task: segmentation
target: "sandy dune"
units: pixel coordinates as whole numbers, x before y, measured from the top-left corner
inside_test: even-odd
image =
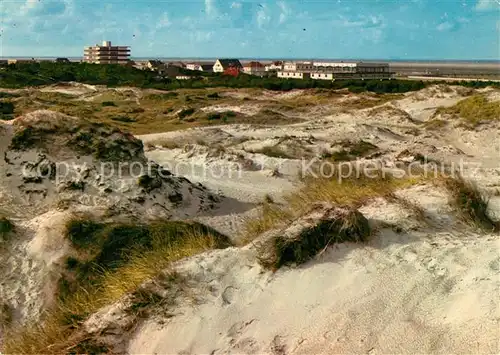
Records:
[[[314,259],[300,266],[284,267],[274,273],[261,267],[254,244],[213,251],[182,260],[171,267],[186,280],[173,305],[131,321],[130,295],[91,316],[83,327],[89,337],[104,341],[118,352],[134,354],[396,354],[404,353],[461,354],[500,354],[500,235],[480,231],[462,221],[451,205],[449,191],[429,183],[421,183],[395,193],[399,200],[380,198],[369,200],[359,210],[368,220],[375,233],[366,245],[346,243],[325,249]],[[451,106],[473,93],[456,87],[436,86],[405,95],[400,99],[365,109],[338,110],[339,101],[319,104],[304,111],[305,122],[281,126],[241,124],[221,125],[140,136],[147,149],[139,152],[141,162],[154,161],[181,178],[156,193],[143,195],[134,177],[103,180],[91,168],[84,192],[72,192],[71,198],[90,195],[104,199],[104,207],[110,207],[116,201],[124,218],[156,217],[164,209],[171,218],[196,220],[215,228],[239,243],[246,218],[257,214],[264,199],[282,203],[284,196],[302,187],[301,172],[308,161],[362,143],[371,148],[358,156],[360,162],[376,162],[391,169],[399,161],[417,161],[419,156],[459,167],[464,177],[473,181],[490,200],[488,213],[495,220],[500,220],[500,127],[497,120],[468,130],[452,119],[441,129],[427,129],[425,125],[440,106]],[[36,186],[48,192],[34,209],[21,198],[24,190],[16,191],[23,182],[19,172],[25,164],[40,156],[31,152],[12,152],[8,144],[15,128],[12,123],[1,123],[0,134],[10,139],[0,140],[0,150],[8,160],[0,161],[1,171],[9,174],[0,183],[0,213],[9,214],[21,236],[0,257],[0,296],[15,312],[15,319],[36,320],[53,299],[58,273],[69,246],[62,236],[62,228],[71,211],[85,209],[99,215],[104,212],[79,200],[68,211],[55,207],[60,186],[45,180]],[[209,105],[203,111],[231,110],[249,115],[258,114],[262,101],[299,99],[305,91],[295,90],[288,93],[262,92],[240,107]],[[100,93],[101,88],[73,84],[44,88],[90,100]],[[167,198],[176,185],[185,198],[180,208]],[[498,90],[487,89],[476,92],[486,93],[491,101],[500,101]],[[226,91],[224,97],[249,97],[250,92]],[[91,156],[69,157],[91,165],[96,163]],[[59,159],[59,152],[49,149],[46,159]],[[136,203],[137,195],[146,196],[146,202]],[[141,92],[132,91],[134,100],[140,100]],[[125,142],[134,143],[132,135]]]

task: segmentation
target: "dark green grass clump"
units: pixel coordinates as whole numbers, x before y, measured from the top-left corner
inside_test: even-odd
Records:
[[[14,226],[10,220],[5,217],[0,217],[0,240],[3,240],[8,234],[14,230]]]
[[[350,161],[365,157],[377,151],[378,151],[378,147],[368,142],[362,140],[358,142],[345,141],[341,143],[342,149],[339,151],[331,153],[330,152],[326,152],[322,154],[322,158],[334,161]]]
[[[350,242],[362,242],[366,241],[370,234],[370,228],[367,220],[362,214],[354,210],[348,210],[347,213],[341,213],[337,218],[321,220],[313,227],[303,228],[297,235],[287,236],[287,230],[271,238],[261,246],[260,255],[259,260],[264,267],[271,269],[276,270],[285,265],[295,264],[300,265],[311,259],[329,246],[337,243]],[[292,225],[291,230],[297,228]]]
[[[80,287],[84,284],[93,284],[99,281],[103,270],[109,271],[119,268],[127,263],[131,255],[152,250],[166,244],[173,245],[182,243],[183,238],[194,233],[214,236],[216,248],[224,248],[231,245],[229,238],[206,226],[195,222],[165,221],[153,222],[149,224],[103,223],[84,216],[70,220],[66,226],[67,237],[78,252],[79,256],[72,256],[66,263],[68,269],[75,274],[71,277],[62,279],[60,286],[61,296],[65,297],[75,291],[75,287]]]

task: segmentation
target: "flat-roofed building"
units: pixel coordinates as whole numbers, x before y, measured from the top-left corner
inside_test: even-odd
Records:
[[[313,72],[315,73],[311,73],[310,77],[311,79],[320,80],[328,80],[332,81],[334,78],[334,74],[332,73],[327,73]]]
[[[280,71],[277,72],[277,77],[281,78],[290,79],[306,79],[310,77],[310,73],[304,72],[281,71]]]
[[[101,64],[126,64],[129,62],[130,54],[130,46],[112,46],[111,41],[103,41],[102,45],[97,45],[84,48],[84,62],[90,63]]]
[[[313,65],[314,69],[313,70],[314,72],[323,73],[329,73],[340,74],[340,76],[347,76],[351,74],[357,74],[358,76],[377,77],[390,77],[390,71],[388,63],[360,62],[314,62]],[[337,74],[336,77],[340,77]]]

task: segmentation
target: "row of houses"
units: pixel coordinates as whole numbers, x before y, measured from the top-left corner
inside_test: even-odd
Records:
[[[159,76],[181,79],[188,79],[204,72],[223,73],[228,75],[237,76],[241,73],[258,76],[275,76],[287,79],[303,79],[330,80],[352,78],[378,78],[383,79],[391,77],[388,63],[354,62],[292,61],[276,61],[266,64],[256,61],[250,61],[242,64],[239,59],[231,58],[224,58],[218,59],[214,62],[163,62],[159,60],[151,60],[144,62],[135,62],[130,59],[130,47],[113,45],[110,41],[103,41],[101,45],[89,46],[84,48],[83,62],[101,64],[116,64],[129,65],[140,69],[156,71]],[[65,58],[56,58],[55,62],[70,62]],[[19,62],[19,60],[8,60],[11,65],[14,61]]]
[[[373,79],[385,79],[393,77],[388,63],[360,62],[352,62],[290,61],[286,62],[280,61],[275,61],[269,64],[265,65],[257,61],[251,61],[243,64],[237,59],[219,59],[212,63],[207,62],[201,63],[176,63],[176,65],[190,71],[222,73],[236,76],[240,73],[259,76],[275,76],[287,79],[302,79],[329,80],[354,78]],[[158,64],[149,62],[148,66],[150,69],[157,68],[161,68],[161,64]]]

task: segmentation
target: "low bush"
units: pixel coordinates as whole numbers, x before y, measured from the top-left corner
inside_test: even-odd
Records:
[[[16,131],[12,139],[9,148],[15,150],[26,150],[34,147],[36,143],[40,143],[43,139],[42,136],[47,133],[53,133],[46,130],[40,129],[36,129],[31,126],[27,126]]]
[[[104,101],[100,104],[104,107],[116,107],[117,105],[112,101]]]
[[[146,110],[144,108],[140,107],[135,107],[137,108],[133,108],[128,111],[130,113],[144,113]]]
[[[12,102],[8,101],[0,101],[0,115],[9,115],[14,113],[14,105]]]
[[[182,119],[191,115],[195,112],[195,109],[193,108],[186,108],[188,109],[184,109],[179,112],[178,115],[179,118]]]
[[[361,140],[362,141],[355,142],[345,141],[341,142],[342,150],[335,152],[325,152],[322,154],[322,158],[334,161],[348,161],[355,160],[359,158],[365,157],[377,151],[378,147],[368,142]]]
[[[138,178],[138,185],[142,188],[147,192],[150,192],[162,186],[162,181],[160,177],[158,176],[143,175]]]
[[[7,98],[13,98],[20,97],[20,94],[15,93],[3,92],[0,91],[0,99]]]
[[[157,100],[155,101],[162,100],[168,100],[174,98],[176,98],[180,95],[176,92],[165,92],[167,93],[155,94],[150,94],[146,96],[145,97],[146,100]]]
[[[222,112],[213,112],[208,114],[207,116],[207,120],[209,121],[218,120],[223,120],[221,121],[226,122],[229,120],[228,119],[236,117],[237,115],[235,112],[231,111],[226,111]]]
[[[258,150],[254,150],[253,153],[257,153],[265,155],[271,157],[275,158],[290,159],[294,159],[294,157],[289,154],[280,147],[275,145],[276,146],[266,146]]]
[[[14,227],[14,226],[10,220],[5,217],[0,217],[0,240],[5,239],[5,238],[9,233],[13,231]]]
[[[135,119],[128,116],[115,116],[110,118],[111,120],[119,122],[128,123],[136,122],[136,120]]]

